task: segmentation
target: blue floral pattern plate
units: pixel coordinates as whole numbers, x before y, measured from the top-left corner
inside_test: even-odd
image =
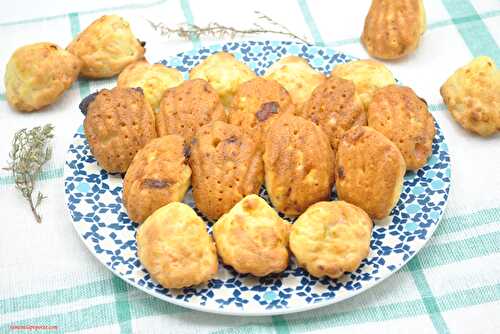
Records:
[[[447,144],[437,123],[437,131],[433,143],[433,152],[426,166],[415,172],[408,172],[405,177],[403,191],[399,201],[388,218],[375,224],[372,236],[370,253],[355,272],[347,273],[340,279],[314,278],[297,266],[292,257],[289,267],[282,273],[260,278],[240,274],[221,264],[216,278],[203,285],[177,290],[166,289],[153,280],[138,260],[135,236],[137,225],[129,219],[122,203],[122,176],[109,174],[99,167],[91,153],[81,127],[77,132],[69,149],[65,166],[65,189],[68,207],[76,230],[85,244],[99,261],[115,274],[130,284],[160,299],[189,308],[208,312],[237,315],[264,315],[281,314],[308,310],[341,301],[368,289],[391,275],[411,259],[427,242],[436,228],[446,206],[450,184],[450,163]],[[188,71],[209,55],[218,51],[230,52],[253,69],[261,76],[268,67],[285,55],[298,55],[308,60],[311,65],[319,71],[328,74],[336,64],[347,62],[354,59],[329,48],[304,45],[292,42],[267,41],[263,42],[236,42],[208,47],[183,53],[161,62],[165,65],[179,69],[187,78]],[[187,193],[185,202],[195,208],[191,193]],[[260,195],[269,201],[263,188]],[[207,221],[209,232],[213,223]],[[333,191],[332,200],[337,197]]]

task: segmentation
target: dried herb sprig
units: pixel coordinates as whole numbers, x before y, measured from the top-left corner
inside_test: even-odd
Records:
[[[273,19],[259,11],[255,11],[258,21],[250,28],[246,29],[223,25],[215,22],[210,23],[205,26],[199,26],[194,24],[184,23],[181,24],[176,27],[170,27],[163,23],[155,23],[148,20],[153,29],[168,37],[175,35],[183,39],[189,40],[191,38],[199,38],[204,36],[208,36],[216,38],[221,38],[228,37],[232,39],[238,36],[253,35],[263,33],[269,33],[286,36],[293,38],[307,44],[311,44],[307,39],[296,34],[291,31],[283,25],[273,20]]]
[[[30,130],[25,128],[20,130],[15,133],[12,145],[12,150],[9,155],[10,159],[8,168],[3,168],[12,172],[16,187],[28,201],[32,212],[38,224],[42,222],[41,217],[37,211],[38,208],[45,197],[40,191],[34,200],[33,193],[36,177],[45,163],[51,158],[52,150],[48,145],[51,138],[53,138],[53,127],[50,123],[42,127],[38,126]]]

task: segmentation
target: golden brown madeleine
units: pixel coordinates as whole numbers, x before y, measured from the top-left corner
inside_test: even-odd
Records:
[[[188,205],[177,202],[173,202],[155,211],[139,228],[136,236],[138,255],[141,262],[153,279],[166,288],[181,288],[206,283],[216,275],[218,268],[218,262],[215,245],[211,237],[208,233],[204,222]]]
[[[376,61],[366,59],[368,60],[361,60],[353,61],[343,64],[336,65],[330,75],[353,81],[358,95],[362,101],[366,111],[370,103],[376,90],[383,87],[396,83],[394,76],[390,71],[383,63]]]
[[[219,95],[224,106],[230,106],[233,97],[241,84],[256,77],[256,74],[245,64],[235,58],[233,54],[225,52],[218,52],[209,56],[199,64],[194,67],[190,72],[189,77],[191,79],[202,79],[208,81]]]
[[[361,39],[363,44],[370,55],[377,58],[386,59],[399,59],[413,52],[418,46],[422,35],[426,29],[426,16],[424,6],[422,0],[373,0],[368,14],[365,20],[364,30]]]
[[[332,148],[336,151],[340,138],[344,132],[355,126],[366,125],[366,115],[364,107],[355,90],[355,87],[352,81],[342,79],[342,78],[331,76],[315,89],[302,111],[302,116],[312,121],[321,127],[328,137]]]
[[[500,130],[500,72],[495,63],[491,58],[484,56],[476,58],[465,66],[457,70],[443,85],[440,90],[444,101],[455,120],[464,128],[482,136],[489,136],[494,134]]]
[[[129,88],[140,87],[144,92],[146,99],[149,103],[154,111],[158,110],[162,96],[167,89],[180,85],[184,80],[182,74],[176,69],[167,67],[162,64],[150,64],[145,60],[140,60],[127,66],[120,74],[117,81],[117,85],[120,87],[127,87]]]
[[[404,159],[397,146],[382,134],[371,128],[362,126],[353,128],[345,133],[340,142],[337,153],[336,178],[336,187],[339,199],[353,204],[360,207],[374,219],[381,219],[387,217],[400,198],[406,166]]]
[[[307,101],[316,87],[320,85],[325,80],[325,76],[321,73],[313,69],[305,59],[297,56],[287,56],[282,58],[267,69],[265,77],[276,80],[279,83],[291,94],[292,101],[296,106],[299,111]]]
[[[287,91],[275,80],[258,77],[242,84],[237,91],[232,101],[231,107],[229,110],[229,123],[242,127],[254,140],[260,147],[264,135],[271,122],[280,114],[287,112],[294,113],[295,108]]]
[[[55,102],[72,84],[77,79],[81,66],[81,61],[70,53],[56,45],[52,43],[45,42],[26,45],[17,49],[12,55],[6,67],[4,81],[7,101],[14,108],[20,111],[28,112],[40,109]]]
[[[312,204],[329,198],[334,181],[334,153],[331,148],[328,138],[321,128],[312,122],[303,118],[289,114],[285,114],[273,122],[266,135],[264,152],[265,182],[266,188],[274,207],[279,211],[289,216],[295,216],[300,214]]]
[[[126,172],[136,153],[149,142],[157,136],[154,123],[155,119],[154,113],[140,90],[114,87],[112,90],[102,89],[88,106],[87,114],[84,121],[84,130],[92,153],[102,168],[111,173],[118,172]]]
[[[159,136],[170,134],[177,134],[182,136],[188,144],[194,136],[197,129],[216,120],[226,121],[226,115],[223,107],[217,94],[207,81],[199,79],[195,80],[189,80],[176,87],[167,90],[162,98],[159,111],[156,115],[156,126]]]
[[[190,165],[193,173],[192,178],[193,196],[198,209],[209,218],[215,220],[227,212],[238,202],[247,195],[258,192],[263,180],[263,165],[261,155],[255,142],[240,127],[217,121],[199,129],[191,146]]]
[[[185,155],[185,147],[183,137],[176,135],[168,135],[159,138],[153,139],[136,154],[125,175],[123,186],[123,201],[129,217],[137,223],[141,223],[157,209],[171,202],[181,202],[190,185],[191,170],[187,162]]]
[[[418,97],[411,88],[395,85],[391,85],[380,89],[376,93],[368,110],[368,125],[383,134],[395,144],[403,155],[408,170],[417,170],[426,164],[428,158],[432,153],[432,143],[435,133],[435,129],[433,117],[429,112],[426,102]]]
[[[83,64],[81,71],[81,75],[90,78],[105,78],[114,76],[118,74],[128,65],[144,57],[145,50],[141,42],[132,33],[129,23],[122,18],[116,15],[104,15],[93,22],[68,45],[67,50],[82,60]]]
[[[299,266],[304,267],[311,275],[319,278],[326,276],[335,279],[347,272],[355,271],[360,265],[362,260],[368,256],[370,247],[371,233],[373,224],[369,216],[361,209],[344,201],[334,201],[330,202],[319,202],[309,207],[293,224],[290,235],[290,249],[296,258]]]
[[[227,213],[222,216],[213,227],[213,235],[218,253],[224,263],[231,266],[238,272],[243,274],[249,273],[255,276],[263,276],[284,271],[288,264],[288,240],[291,224],[280,218],[278,214],[269,206],[265,200],[256,195],[248,195],[239,202]]]

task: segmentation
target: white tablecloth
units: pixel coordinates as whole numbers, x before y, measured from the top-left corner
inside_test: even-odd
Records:
[[[12,110],[5,100],[4,87],[0,87],[0,166],[6,166],[12,136],[19,128],[51,123],[55,125],[54,155],[39,178],[38,187],[49,198],[42,204],[43,225],[35,223],[26,202],[15,189],[8,172],[0,169],[0,332],[10,332],[10,325],[54,325],[62,332],[101,333],[129,332],[140,333],[303,333],[358,333],[362,332],[389,333],[500,333],[500,135],[483,139],[462,129],[448,113],[439,94],[439,87],[455,69],[481,54],[489,55],[500,65],[500,2],[496,0],[424,0],[427,9],[428,29],[417,52],[404,60],[386,63],[396,76],[427,100],[447,139],[452,161],[452,188],[446,214],[435,235],[414,263],[374,288],[350,300],[314,311],[284,316],[254,318],[219,316],[186,310],[155,299],[123,283],[97,262],[81,242],[73,228],[65,206],[62,172],[66,151],[73,135],[83,120],[76,107],[82,96],[101,87],[113,87],[115,79],[95,81],[89,85],[76,83],[57,103],[39,112],[21,113]],[[17,0],[0,2],[0,33],[2,44],[0,59],[1,77],[10,54],[19,46],[38,41],[51,41],[65,47],[74,35],[102,14],[116,13],[129,20],[137,37],[147,42],[147,59],[154,62],[201,44],[220,43],[214,40],[186,41],[160,36],[146,20],[174,25],[186,21],[202,25],[212,21],[237,26],[249,26],[254,20],[253,10],[261,11],[317,44],[323,44],[360,58],[369,57],[358,41],[369,5],[369,0],[345,1],[212,1],[192,0],[56,1]],[[252,39],[280,38],[269,34]]]

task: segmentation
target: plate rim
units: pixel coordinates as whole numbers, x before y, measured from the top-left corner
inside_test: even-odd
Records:
[[[370,289],[391,277],[408,264],[428,243],[441,222],[449,202],[449,196],[452,185],[452,168],[451,157],[448,149],[449,181],[446,191],[447,198],[433,228],[424,242],[416,248],[414,253],[410,255],[406,261],[388,275],[384,276],[379,279],[368,282],[363,289],[352,290],[350,294],[342,295],[338,297],[304,305],[300,307],[267,309],[258,311],[246,310],[236,310],[225,308],[211,308],[172,297],[157,293],[153,290],[139,284],[131,281],[120,273],[106,264],[103,259],[97,256],[94,252],[91,244],[84,239],[72,218],[69,199],[70,194],[66,190],[66,183],[71,171],[67,163],[67,156],[70,151],[69,146],[66,152],[63,173],[64,183],[65,205],[70,217],[72,225],[76,233],[87,249],[103,266],[126,283],[142,291],[151,296],[178,306],[197,311],[206,313],[233,316],[241,316],[258,317],[282,315],[305,312],[331,305],[350,299]],[[329,49],[335,52],[335,54],[343,54],[355,60],[360,58],[358,58],[337,50],[332,47],[324,46],[310,45],[293,41],[275,40],[236,40],[224,43],[217,43],[188,50],[160,60],[158,62],[178,57],[186,52],[193,53],[203,49],[218,48],[222,49],[222,46],[233,43],[266,43],[264,42],[293,44],[321,49]],[[432,116],[435,122],[439,127],[445,143],[448,146],[445,134],[436,119]],[[83,126],[83,122],[74,133],[70,145],[70,147],[73,142],[75,134],[79,133]]]

